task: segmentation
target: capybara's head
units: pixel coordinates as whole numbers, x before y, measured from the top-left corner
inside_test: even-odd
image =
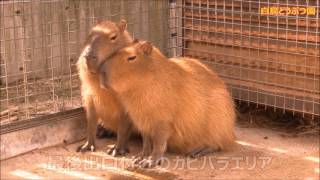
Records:
[[[89,71],[95,73],[96,73],[100,65],[104,60],[108,58],[117,51],[122,48],[128,45],[133,41],[131,37],[126,30],[127,24],[125,20],[121,20],[120,22],[116,23],[109,21],[103,21],[99,23],[92,28],[90,33],[86,41],[85,47],[81,55],[86,58],[86,63]]]
[[[100,84],[102,88],[111,87],[119,89],[124,90],[132,84],[143,79],[150,72],[154,70],[153,62],[153,58],[151,57],[154,47],[150,42],[146,41],[141,41],[139,42],[135,42],[131,45],[120,50],[102,64],[99,70],[100,76]]]

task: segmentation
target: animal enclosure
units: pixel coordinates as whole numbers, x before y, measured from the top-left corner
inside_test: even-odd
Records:
[[[103,20],[119,21],[124,18],[128,23],[128,31],[136,38],[149,40],[169,57],[178,56],[194,57],[202,60],[215,70],[226,82],[235,99],[246,102],[250,102],[312,116],[319,117],[320,113],[320,86],[319,82],[320,74],[320,49],[319,0],[298,1],[274,0],[264,0],[260,1],[248,0],[122,0],[115,1],[109,0],[94,0],[90,1],[80,0],[32,0],[28,1],[8,0],[0,2],[0,38],[1,52],[0,56],[1,110],[1,125],[10,127],[10,124],[22,121],[31,121],[35,118],[45,121],[46,117],[75,110],[81,107],[80,84],[76,67],[76,63],[82,47],[90,29],[97,22]]]
[[[99,21],[106,20],[119,21],[124,18],[128,23],[128,29],[134,38],[148,39],[165,52],[167,51],[168,33],[168,7],[169,3],[166,1],[150,1],[146,0],[124,1],[99,0],[89,1],[75,1],[71,0],[45,1],[36,0],[28,1],[1,1],[0,15],[1,29],[1,74],[1,125],[7,125],[15,122],[37,118],[44,122],[47,116],[58,113],[64,113],[81,107],[80,86],[76,64],[85,41],[92,26]]]
[[[315,0],[298,1],[272,0],[255,1],[251,0],[228,0],[220,1],[214,0],[210,1],[202,0],[184,0],[181,5],[182,11],[182,26],[183,55],[195,57],[203,60],[213,67],[225,80],[230,87],[234,98],[243,101],[256,103],[272,107],[315,116],[319,116],[320,112],[320,86],[319,82],[320,76],[320,50],[319,1]]]

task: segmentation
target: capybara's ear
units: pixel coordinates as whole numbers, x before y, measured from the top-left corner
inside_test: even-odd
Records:
[[[124,32],[125,31],[127,27],[127,23],[126,20],[122,19],[121,21],[120,19],[120,23],[119,21],[118,25],[120,32]]]
[[[141,46],[140,46],[142,50],[144,53],[144,54],[148,55],[151,54],[153,47],[151,42],[147,41],[142,41],[141,44]]]

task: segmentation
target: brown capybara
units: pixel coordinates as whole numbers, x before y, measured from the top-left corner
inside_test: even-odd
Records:
[[[116,145],[108,151],[114,155],[124,155],[128,149],[127,145],[127,141],[130,134],[131,126],[129,119],[112,89],[108,88],[104,89],[101,88],[99,82],[99,75],[97,72],[100,64],[118,50],[133,42],[132,38],[126,30],[127,23],[122,19],[118,24],[110,21],[104,21],[99,23],[93,27],[88,37],[81,55],[80,56],[77,65],[81,82],[81,93],[86,114],[87,122],[87,142],[79,147],[78,147],[77,151],[81,151],[81,152],[89,150],[93,151],[95,148],[95,138],[98,119],[106,129],[107,128],[118,133]]]
[[[180,153],[185,153],[195,157],[217,150],[226,150],[232,147],[235,139],[234,132],[234,124],[236,116],[233,101],[223,81],[211,70],[197,60],[188,58],[176,58],[168,59],[156,48],[152,46],[150,42],[139,42],[120,50],[107,60],[100,68],[101,82],[102,86],[113,89],[118,95],[124,107],[130,116],[133,124],[142,135],[143,139],[143,149],[140,155],[134,162],[143,167],[150,167],[159,163],[165,151],[168,150]],[[148,159],[143,159],[143,157],[151,155]]]

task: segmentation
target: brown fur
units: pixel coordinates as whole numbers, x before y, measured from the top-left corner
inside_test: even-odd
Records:
[[[88,141],[84,146],[94,146],[94,139],[96,130],[97,118],[102,123],[104,127],[119,133],[119,124],[128,119],[118,99],[112,89],[101,89],[99,82],[99,75],[96,73],[101,63],[119,49],[131,43],[132,43],[132,38],[125,29],[126,27],[126,22],[122,21],[117,24],[109,21],[103,21],[92,28],[83,51],[77,63],[81,84],[81,93],[85,110],[86,110],[88,131]],[[89,150],[90,147],[79,147],[80,149]]]
[[[153,149],[151,155],[157,155],[166,149],[166,142],[170,150],[182,153],[187,153],[192,151],[197,148],[206,147],[225,150],[231,147],[234,143],[234,131],[235,113],[233,101],[223,81],[212,71],[197,60],[188,58],[173,58],[168,60],[157,48],[153,47],[148,43],[144,42],[127,47],[119,51],[104,64],[101,69],[104,78],[103,85],[111,87],[114,91],[118,93],[119,97],[130,116],[134,125],[142,134],[144,138],[151,138]]]

